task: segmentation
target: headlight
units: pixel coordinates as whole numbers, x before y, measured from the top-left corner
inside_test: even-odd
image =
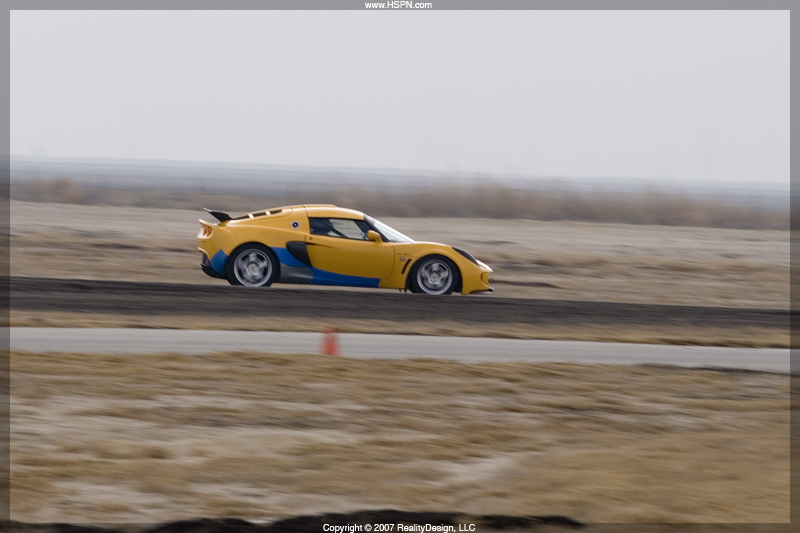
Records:
[[[480,264],[472,255],[465,251],[464,250],[453,247],[452,247],[454,250],[466,258],[470,261],[477,265]]]

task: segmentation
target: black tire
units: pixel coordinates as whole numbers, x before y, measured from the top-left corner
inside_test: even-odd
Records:
[[[461,280],[460,271],[453,261],[446,257],[439,255],[431,255],[421,259],[413,266],[409,275],[409,287],[412,292],[439,295],[449,294],[460,287]]]
[[[274,252],[264,245],[256,243],[249,243],[241,246],[232,253],[228,261],[226,269],[228,281],[232,285],[252,287],[267,287],[277,278],[279,264]]]

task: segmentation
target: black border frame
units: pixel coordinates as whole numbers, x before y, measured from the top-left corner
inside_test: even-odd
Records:
[[[0,160],[0,236],[7,244],[0,247],[0,296],[6,325],[0,334],[0,381],[1,393],[0,440],[3,445],[0,454],[0,521],[10,521],[10,244],[10,62],[10,11],[15,10],[81,10],[85,9],[114,10],[214,9],[237,10],[243,9],[264,10],[282,9],[297,10],[365,10],[363,0],[71,0],[8,0],[2,12],[0,26],[4,35],[1,52],[5,82],[0,84],[3,92],[0,98],[9,103],[0,114],[7,127],[0,129]],[[433,10],[540,10],[544,9],[567,10],[653,10],[785,10],[790,12],[795,3],[790,0],[488,0],[424,0],[433,2]],[[720,530],[747,530],[792,531],[792,525],[800,523],[800,506],[794,504],[800,493],[797,461],[793,461],[794,443],[800,441],[800,420],[797,413],[800,400],[800,363],[795,356],[794,347],[800,344],[796,338],[800,305],[800,273],[796,267],[800,246],[797,235],[800,228],[800,193],[796,193],[797,172],[790,171],[791,218],[790,223],[790,341],[791,345],[790,456],[790,522],[786,524],[718,524]],[[795,86],[800,69],[794,68],[800,59],[800,31],[790,27],[791,84]],[[595,524],[601,530],[645,531],[655,524]],[[800,111],[790,106],[790,127],[800,127]],[[668,526],[676,531],[691,530],[708,524],[676,524]],[[791,155],[795,156],[800,149],[796,140],[791,145]]]

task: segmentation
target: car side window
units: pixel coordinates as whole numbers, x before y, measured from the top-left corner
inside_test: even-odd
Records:
[[[332,218],[309,218],[310,230],[311,234],[318,235],[359,240],[367,240],[367,233],[370,228],[364,221],[359,220]]]

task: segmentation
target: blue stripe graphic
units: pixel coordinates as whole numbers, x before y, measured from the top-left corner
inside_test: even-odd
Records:
[[[305,268],[309,268],[308,266],[302,263],[297,259],[285,248],[278,248],[276,247],[272,249],[278,257],[279,262],[288,266]]]
[[[312,267],[313,277],[313,283],[321,285],[344,286],[379,288],[379,278],[371,278],[333,273]]]
[[[220,250],[210,259],[210,263],[213,269],[220,274],[225,274],[225,268],[228,260],[228,256],[221,250]]]
[[[313,276],[312,284],[320,285],[341,286],[364,287],[379,288],[379,278],[372,278],[340,274],[327,271],[314,267],[309,268],[298,260],[285,248],[280,248],[276,247],[272,249],[278,257],[279,262],[288,266],[303,268],[310,270]]]

